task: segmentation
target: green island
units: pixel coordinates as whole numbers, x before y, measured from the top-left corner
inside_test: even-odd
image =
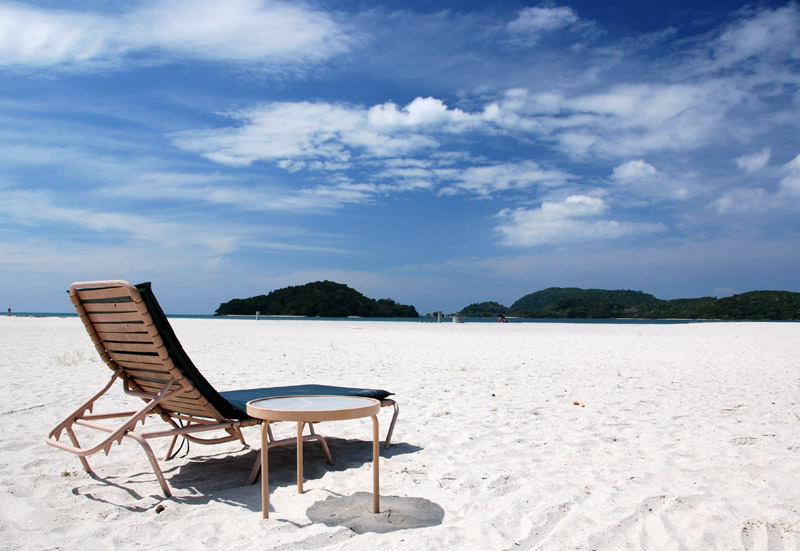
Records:
[[[261,315],[270,316],[344,317],[420,317],[414,306],[400,304],[391,299],[371,299],[346,285],[325,280],[298,286],[292,286],[273,291],[266,295],[261,295],[243,299],[233,299],[220,305],[214,315],[254,315],[259,311]]]
[[[752,291],[723,298],[709,297],[664,300],[640,291],[567,288],[553,287],[526,295],[507,307],[494,301],[471,304],[459,313],[469,317],[497,317],[502,316],[528,318],[606,319],[612,318],[756,320],[800,320],[800,293],[781,291]]]
[[[784,291],[752,291],[723,298],[707,297],[663,300],[641,291],[568,288],[552,287],[523,296],[509,307],[493,301],[471,304],[457,313],[466,317],[494,317],[585,319],[610,319],[615,318],[646,319],[800,320],[800,293]],[[421,317],[414,306],[400,304],[391,299],[371,299],[346,285],[325,280],[276,290],[266,294],[243,299],[233,299],[220,305],[214,315],[254,315],[258,312],[265,316],[345,317]]]

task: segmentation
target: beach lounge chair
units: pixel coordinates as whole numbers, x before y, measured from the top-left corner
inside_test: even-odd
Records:
[[[172,436],[166,458],[170,457],[179,436],[197,444],[214,444],[238,440],[246,444],[240,428],[262,423],[246,413],[246,401],[263,397],[330,394],[376,398],[385,406],[393,406],[394,412],[384,445],[389,446],[399,408],[388,391],[321,385],[300,385],[217,392],[196,368],[181,346],[147,282],[135,286],[123,281],[97,281],[72,284],[69,291],[70,298],[99,354],[113,372],[110,381],[97,393],[56,426],[45,438],[48,444],[78,455],[85,471],[92,473],[86,458],[102,450],[108,454],[114,442],[120,443],[126,437],[137,441],[143,448],[165,495],[170,498],[171,492],[147,439]],[[93,413],[95,403],[111,388],[118,378],[121,382],[127,395],[142,398],[146,404],[136,411]],[[108,435],[92,447],[80,446],[75,427],[94,429]],[[168,426],[146,431],[137,425],[149,416],[159,416]],[[310,434],[303,439],[321,442],[329,463],[331,458],[324,440],[310,424]],[[271,437],[270,447],[296,442],[295,438],[276,441]],[[251,484],[256,480],[260,463],[257,459],[249,480]],[[216,437],[199,437],[198,432],[218,431]],[[60,440],[66,431],[71,444]],[[107,422],[115,419],[118,423],[111,427]]]

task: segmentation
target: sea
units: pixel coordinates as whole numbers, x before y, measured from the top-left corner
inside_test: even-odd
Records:
[[[434,317],[400,318],[388,317],[384,318],[350,317],[345,318],[321,317],[286,316],[230,316],[169,314],[166,316],[171,319],[211,319],[223,321],[228,320],[277,321],[334,321],[343,323],[354,322],[386,322],[409,323],[454,323],[455,319],[453,316],[442,317],[440,321]],[[518,318],[508,317],[508,323],[556,323],[579,324],[634,324],[657,325],[714,322],[719,320],[658,319],[633,319],[629,318],[599,319],[532,318]],[[78,313],[11,312],[10,316],[21,317],[78,317]],[[463,317],[463,323],[497,323],[497,318]]]

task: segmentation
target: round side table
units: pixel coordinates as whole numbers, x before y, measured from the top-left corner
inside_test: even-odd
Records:
[[[303,493],[303,428],[305,423],[313,423],[325,421],[335,421],[371,417],[373,428],[373,513],[379,513],[379,426],[377,416],[381,406],[380,401],[370,398],[343,396],[326,396],[301,396],[266,398],[249,401],[246,406],[247,413],[252,417],[263,420],[261,427],[262,514],[263,518],[269,518],[268,450],[268,427],[270,422],[281,421],[293,421],[297,423],[297,479],[298,493]]]

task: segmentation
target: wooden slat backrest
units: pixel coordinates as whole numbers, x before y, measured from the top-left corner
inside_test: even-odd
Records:
[[[123,376],[133,390],[155,393],[171,378],[175,379],[171,387],[183,389],[172,398],[160,402],[161,413],[183,413],[220,420],[226,419],[194,386],[175,365],[158,332],[137,288],[124,281],[100,281],[73,284],[70,289],[70,298],[98,352],[105,363],[114,371],[122,368]]]

